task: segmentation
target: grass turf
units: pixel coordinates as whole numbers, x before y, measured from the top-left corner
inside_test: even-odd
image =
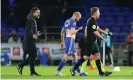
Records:
[[[104,80],[109,79],[131,79],[133,80],[133,67],[121,67],[120,66],[121,70],[120,72],[113,72],[113,74],[108,77],[99,77],[97,71],[98,70],[93,71],[89,71],[89,67],[87,67],[86,71],[88,71],[88,76],[82,77],[84,76],[77,76],[79,75],[74,76],[74,77],[70,75],[69,69],[73,67],[69,66],[65,66],[62,70],[62,72],[64,76],[55,76],[55,71],[56,73],[57,66],[38,66],[36,67],[36,71],[42,75],[43,76],[33,76],[35,77],[29,76],[30,72],[29,68],[28,66],[24,67],[23,71],[23,75],[19,75],[15,66],[1,66],[1,78],[4,79],[103,79],[101,80],[106,79]],[[112,71],[114,67],[107,67],[104,69],[111,71]]]

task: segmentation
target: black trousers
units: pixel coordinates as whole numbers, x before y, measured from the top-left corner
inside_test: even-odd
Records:
[[[25,60],[28,54],[28,53],[25,52],[27,51],[22,51],[24,52],[23,55],[23,60]]]
[[[105,57],[107,55],[108,56],[109,64],[113,64],[112,56],[111,49],[110,47],[105,47]]]
[[[111,47],[107,47],[106,45],[105,50],[105,59],[107,55],[108,59],[109,64],[113,64],[113,58],[112,54]],[[101,58],[103,58],[103,47],[101,47],[101,52],[102,50],[101,55],[102,53]],[[103,61],[102,60],[102,62],[103,62]]]
[[[133,51],[129,51],[128,54],[129,52],[128,56],[129,66],[132,66],[133,65],[132,61]]]
[[[29,64],[30,65],[30,69],[31,73],[34,73],[35,71],[34,67],[35,65],[35,60],[37,56],[37,50],[24,50],[24,55],[28,55],[27,54],[29,55],[28,58],[25,59],[25,57],[23,60],[19,65],[23,67],[24,67],[24,66]]]

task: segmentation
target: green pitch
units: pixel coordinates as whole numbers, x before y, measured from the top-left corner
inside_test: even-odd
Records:
[[[24,67],[23,71],[23,75],[19,75],[15,66],[1,66],[1,78],[4,79],[99,79],[103,80],[104,78],[104,80],[109,79],[122,79],[126,80],[129,79],[133,80],[133,67],[120,67],[121,71],[119,72],[113,72],[113,74],[111,76],[107,77],[102,77],[98,76],[97,70],[95,71],[89,71],[89,67],[86,68],[86,71],[88,71],[88,76],[85,77],[76,75],[75,77],[74,75],[74,77],[70,75],[69,70],[69,69],[73,67],[71,66],[65,66],[62,70],[62,72],[64,76],[55,76],[55,71],[56,73],[57,66],[38,66],[36,67],[36,71],[42,75],[43,76],[33,76],[33,77],[28,75],[30,74],[29,68],[28,66]],[[104,69],[111,71],[112,71],[114,67],[110,68],[112,67],[107,67]]]

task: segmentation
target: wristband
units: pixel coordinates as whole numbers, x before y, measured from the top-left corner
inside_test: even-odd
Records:
[[[109,33],[106,35],[111,36],[111,34]]]

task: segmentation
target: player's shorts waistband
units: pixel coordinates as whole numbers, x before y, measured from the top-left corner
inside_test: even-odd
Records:
[[[66,39],[74,39],[75,41],[75,38],[70,37],[66,37]]]

